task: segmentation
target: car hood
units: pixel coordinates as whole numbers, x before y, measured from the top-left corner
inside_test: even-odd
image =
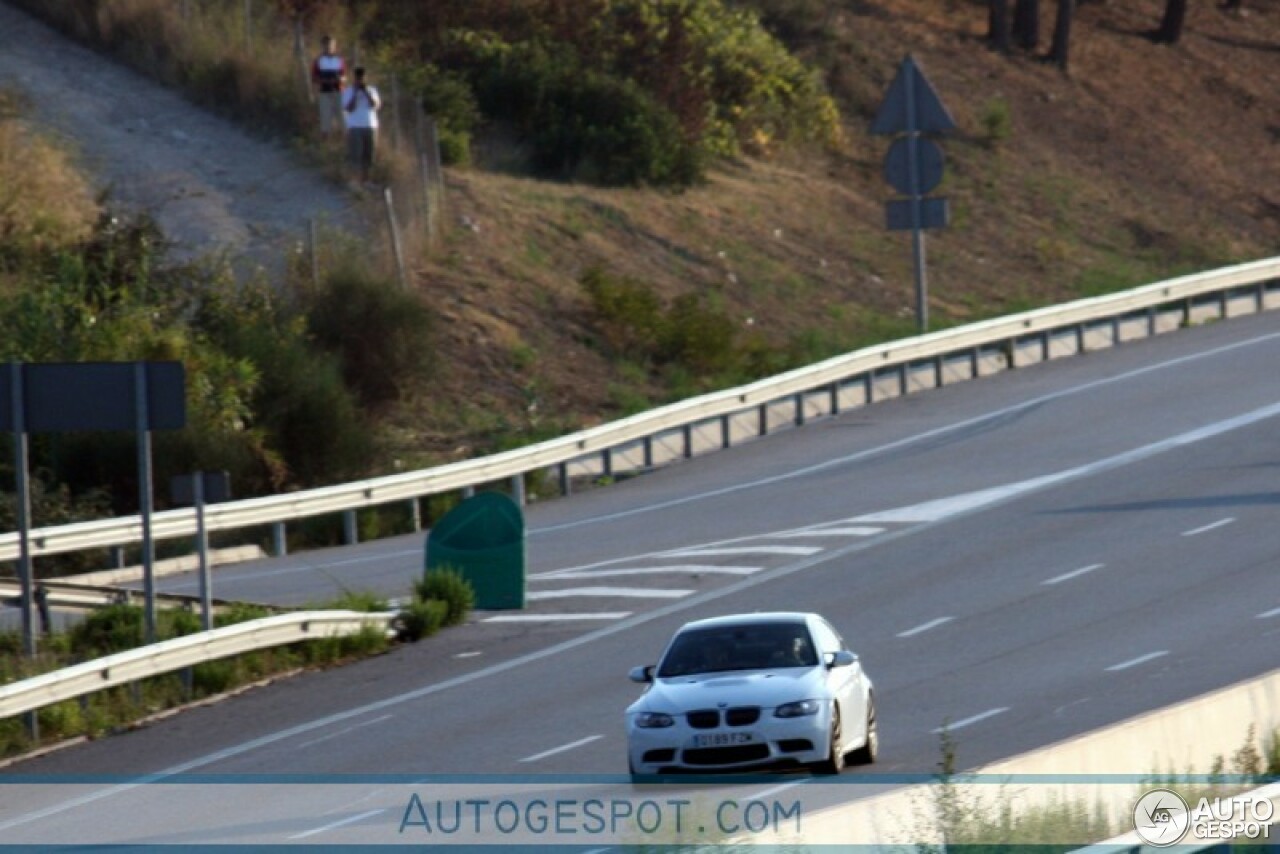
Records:
[[[628,712],[655,711],[677,714],[698,709],[751,705],[768,708],[797,700],[826,698],[827,691],[822,666],[696,675],[655,680],[647,692],[628,708]]]

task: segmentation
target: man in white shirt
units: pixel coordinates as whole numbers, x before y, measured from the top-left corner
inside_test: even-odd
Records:
[[[381,103],[376,87],[366,83],[364,67],[357,67],[354,71],[354,84],[343,92],[343,107],[347,130],[348,159],[353,171],[358,171],[361,181],[367,183],[370,179],[371,169],[374,161],[378,123],[377,116]]]

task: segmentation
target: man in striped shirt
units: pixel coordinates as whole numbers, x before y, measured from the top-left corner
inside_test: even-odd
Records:
[[[312,72],[312,81],[319,109],[321,135],[339,136],[345,131],[342,110],[342,94],[346,77],[346,67],[344,59],[336,53],[336,41],[332,36],[326,35],[321,39],[322,53],[313,61]]]

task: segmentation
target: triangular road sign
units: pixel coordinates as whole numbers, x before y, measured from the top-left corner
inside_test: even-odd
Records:
[[[888,90],[871,128],[871,134],[890,135],[900,133],[942,133],[955,129],[956,124],[933,87],[913,58],[909,54],[904,60]]]

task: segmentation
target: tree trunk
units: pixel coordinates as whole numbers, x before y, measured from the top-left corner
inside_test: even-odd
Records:
[[[1001,53],[1008,54],[1010,49],[1010,24],[1008,0],[989,0],[989,24],[988,41],[994,49]]]
[[[1178,42],[1182,34],[1187,8],[1187,0],[1167,0],[1164,16],[1160,27],[1155,33],[1153,37],[1156,42],[1168,44],[1174,44]]]
[[[1013,24],[1014,33],[1018,46],[1029,51],[1035,49],[1039,43],[1039,0],[1016,0]]]
[[[1071,30],[1071,26],[1075,4],[1075,0],[1058,0],[1057,13],[1050,56],[1051,60],[1061,69],[1065,72],[1068,68]]]

